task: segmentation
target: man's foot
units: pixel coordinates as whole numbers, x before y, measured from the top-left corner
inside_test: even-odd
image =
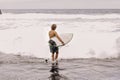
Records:
[[[58,63],[55,64],[58,65]]]
[[[52,63],[52,66],[56,65],[54,64],[56,63]]]
[[[45,59],[45,62],[48,63],[48,61],[49,60]]]
[[[58,65],[58,60],[56,60],[56,65]]]

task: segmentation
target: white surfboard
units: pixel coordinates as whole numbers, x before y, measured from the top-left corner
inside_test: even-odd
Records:
[[[65,45],[71,41],[73,37],[73,33],[63,33],[58,35],[60,36],[60,37],[65,44]],[[51,38],[51,39],[56,42],[57,46],[63,46],[61,42],[56,38],[58,37],[55,37]]]

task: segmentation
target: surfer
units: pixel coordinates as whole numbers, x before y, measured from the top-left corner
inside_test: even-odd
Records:
[[[52,61],[53,65],[56,61],[57,64],[58,55],[59,53],[59,49],[56,45],[56,42],[51,39],[51,38],[56,37],[57,37],[58,40],[64,45],[66,45],[64,43],[55,30],[56,30],[57,26],[56,24],[52,24],[51,29],[49,32],[49,36],[50,40],[49,41],[50,51],[52,54]],[[55,53],[56,53],[56,54],[55,55]]]

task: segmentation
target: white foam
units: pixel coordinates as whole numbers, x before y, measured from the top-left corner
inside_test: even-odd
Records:
[[[87,58],[92,57],[101,58],[114,57],[118,57],[120,52],[119,45],[119,38],[120,33],[118,32],[112,32],[115,31],[117,29],[120,24],[119,21],[114,21],[115,18],[120,18],[120,15],[116,14],[98,15],[85,15],[81,14],[77,15],[70,14],[72,15],[58,14],[4,14],[0,16],[0,37],[1,35],[0,42],[0,51],[7,53],[12,53],[16,54],[29,55],[38,57],[43,58],[50,58],[51,53],[49,52],[48,39],[48,32],[50,29],[51,24],[55,23],[59,26],[58,27],[57,29],[58,33],[62,33],[69,32],[74,34],[73,40],[67,45],[64,47],[60,48],[60,57],[63,58]],[[92,19],[100,19],[104,21],[92,21]],[[78,18],[82,18],[86,20],[87,21],[79,21]],[[106,21],[102,18],[107,18],[108,20]],[[110,20],[113,19],[112,21]]]

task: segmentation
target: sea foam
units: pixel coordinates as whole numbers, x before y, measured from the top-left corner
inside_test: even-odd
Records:
[[[63,58],[92,58],[90,57],[99,58],[104,58],[119,57],[120,49],[120,37],[119,28],[120,22],[119,24],[120,18],[120,14],[115,14],[95,15],[75,14],[68,14],[70,15],[62,14],[44,14],[36,13],[16,14],[11,14],[7,13],[7,14],[0,15],[0,37],[1,35],[0,42],[0,51],[10,54],[10,53],[15,54],[25,55],[29,55],[42,58],[50,58],[51,56],[50,57],[51,54],[49,50],[48,39],[49,41],[48,34],[49,29],[50,31],[50,26],[54,23],[58,25],[57,31],[58,33],[62,33],[69,32],[74,34],[73,38],[71,42],[65,46],[60,48],[60,57]]]

